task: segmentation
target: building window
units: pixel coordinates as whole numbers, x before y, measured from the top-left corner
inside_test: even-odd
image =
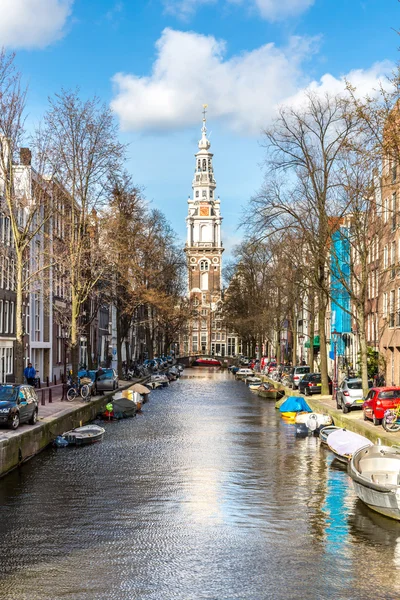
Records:
[[[394,321],[395,313],[394,315],[395,307],[395,290],[391,290],[390,293],[389,313],[389,327],[394,327]]]
[[[210,198],[213,198],[213,190],[210,190]]]
[[[196,194],[197,199],[199,196],[199,192],[197,189]]]
[[[396,227],[397,206],[396,203],[396,193],[393,193],[392,198],[392,231],[395,231]]]
[[[3,322],[4,318],[3,309],[3,300],[0,300],[0,333],[3,333]]]
[[[10,332],[11,334],[14,333],[14,302],[10,302]]]
[[[208,272],[202,272],[200,275],[200,286],[201,290],[208,290]]]
[[[388,201],[387,197],[384,201],[384,223],[387,223],[388,219]]]
[[[9,301],[5,301],[4,304],[4,333],[8,333],[9,331]]]
[[[202,164],[202,170],[205,172],[207,169],[207,163],[206,159],[203,159]]]
[[[388,297],[387,293],[384,293],[383,296],[383,316],[386,317],[387,317],[388,313]]]
[[[200,263],[200,271],[208,271],[209,269],[209,262],[206,260],[201,260]]]
[[[395,276],[395,272],[396,252],[396,243],[394,240],[391,244],[391,278],[393,279]]]
[[[384,251],[383,261],[384,265],[384,269],[387,269],[388,265],[388,246],[386,245],[385,244]]]
[[[192,348],[193,352],[197,352],[198,350],[198,337],[197,335],[193,335],[192,338]]]
[[[202,190],[202,196],[203,198],[207,198],[207,192],[206,190]]]

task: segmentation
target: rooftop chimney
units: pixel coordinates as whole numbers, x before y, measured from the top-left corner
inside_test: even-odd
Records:
[[[20,164],[26,166],[31,166],[32,154],[29,148],[20,148]]]

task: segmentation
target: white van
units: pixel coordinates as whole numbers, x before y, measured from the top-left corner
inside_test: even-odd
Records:
[[[297,366],[292,368],[292,370],[290,374],[290,387],[292,387],[292,389],[298,389],[300,380],[307,374],[311,372],[311,370],[309,366]]]

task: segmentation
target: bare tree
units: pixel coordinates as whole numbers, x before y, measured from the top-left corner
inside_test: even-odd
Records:
[[[332,229],[330,218],[342,216],[346,209],[338,202],[337,193],[339,178],[338,159],[357,132],[357,120],[348,109],[347,102],[341,97],[320,96],[314,93],[308,93],[301,107],[282,107],[276,120],[265,133],[267,177],[264,187],[260,194],[251,201],[254,211],[253,226],[258,235],[265,237],[272,233],[288,231],[302,239],[307,247],[310,277],[316,290],[320,347],[320,363],[323,395],[329,392],[326,345],[326,315],[329,297],[328,261]]]
[[[3,49],[0,53],[0,193],[4,198],[2,217],[4,244],[2,249],[3,269],[6,261],[10,261],[13,267],[7,275],[9,287],[15,290],[16,298],[15,318],[16,328],[15,363],[15,373],[17,381],[23,381],[24,357],[24,340],[25,332],[24,305],[31,290],[47,293],[46,279],[52,262],[49,235],[49,225],[52,209],[52,194],[51,183],[43,175],[42,165],[39,160],[35,171],[31,166],[32,152],[27,148],[21,148],[24,135],[24,116],[26,101],[26,91],[21,84],[21,74],[16,70],[13,54],[7,54]]]
[[[103,277],[106,266],[98,242],[98,227],[96,211],[108,201],[108,184],[110,175],[120,171],[124,158],[125,148],[117,139],[117,127],[110,109],[101,103],[97,97],[85,101],[80,98],[78,91],[62,91],[49,100],[49,108],[45,115],[41,135],[42,142],[40,150],[41,158],[49,167],[57,180],[68,195],[69,203],[64,215],[68,238],[67,250],[57,260],[66,262],[71,296],[71,309],[70,332],[73,373],[77,373],[79,357],[79,321],[83,307]]]

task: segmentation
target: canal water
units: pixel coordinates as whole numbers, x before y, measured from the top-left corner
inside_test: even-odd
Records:
[[[256,600],[393,599],[400,597],[400,524],[374,514],[356,500],[348,475],[315,438],[296,439],[293,426],[281,422],[273,403],[260,399],[228,373],[187,369],[181,380],[151,393],[151,399],[137,418],[105,424],[106,432],[103,443],[80,449],[49,449],[0,481],[0,599],[14,600]]]

